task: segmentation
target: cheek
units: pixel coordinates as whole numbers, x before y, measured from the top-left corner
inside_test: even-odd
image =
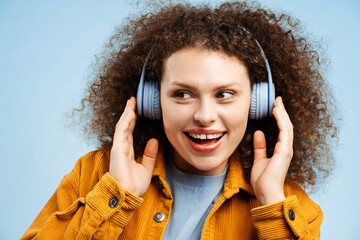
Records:
[[[175,130],[177,131],[183,127],[189,121],[190,115],[189,108],[185,105],[177,104],[172,101],[170,97],[165,94],[166,93],[161,90],[160,101],[162,112],[162,119],[165,130],[166,133],[170,131],[174,131]]]
[[[173,104],[169,103],[165,103],[163,104],[162,105],[162,119],[165,132],[170,141],[170,139],[180,133],[182,133],[184,127],[187,121],[188,117],[188,113],[182,108]]]
[[[243,104],[238,104],[235,106],[231,107],[231,109],[227,109],[227,111],[223,112],[224,116],[223,118],[225,122],[226,126],[230,132],[233,138],[237,138],[235,140],[240,142],[246,130],[248,121],[249,107],[250,102],[246,101],[247,99],[246,100],[241,103]]]
[[[244,132],[247,126],[248,118],[248,116],[244,113],[237,112],[234,114],[230,114],[232,115],[227,116],[227,120],[226,122],[229,129],[230,130],[235,130],[235,132],[239,132],[241,135],[241,132]]]

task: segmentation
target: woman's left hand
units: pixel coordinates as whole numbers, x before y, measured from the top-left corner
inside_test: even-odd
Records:
[[[277,122],[279,133],[277,142],[275,146],[273,155],[271,158],[267,158],[266,149],[266,142],[264,133],[261,131],[256,131],[254,134],[254,161],[251,173],[251,184],[257,199],[260,205],[265,205],[281,201],[285,199],[284,190],[284,183],[285,179],[293,154],[293,126],[283,104],[282,97],[277,97],[274,105],[273,114]]]

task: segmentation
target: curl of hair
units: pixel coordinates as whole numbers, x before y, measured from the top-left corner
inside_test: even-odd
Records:
[[[124,109],[127,99],[136,94],[142,67],[150,49],[153,49],[147,64],[147,79],[157,79],[161,83],[163,63],[170,55],[179,50],[188,47],[221,52],[239,59],[247,66],[252,85],[256,82],[267,81],[267,74],[263,59],[254,38],[260,43],[270,63],[277,96],[282,96],[286,108],[294,127],[293,159],[289,168],[287,177],[301,186],[313,190],[315,185],[323,181],[333,169],[334,163],[332,144],[337,138],[338,131],[334,120],[336,115],[334,101],[331,92],[322,75],[322,63],[317,50],[313,48],[310,41],[299,35],[300,24],[285,14],[277,15],[271,11],[260,8],[258,4],[251,5],[241,2],[223,3],[217,9],[206,6],[193,6],[186,4],[169,5],[160,7],[155,12],[144,14],[135,19],[129,19],[127,23],[119,28],[110,39],[96,66],[96,73],[82,101],[82,107],[72,112],[80,115],[86,136],[97,139],[99,148],[111,149],[115,127]],[[257,121],[249,120],[246,132],[238,148],[245,177],[249,180],[253,159],[253,132],[258,129],[264,131],[267,141],[267,155],[271,156],[277,140],[278,131],[276,122],[272,117]],[[136,156],[140,156],[148,139],[155,136],[163,143],[167,142],[161,121],[138,118],[134,134],[134,146]],[[241,29],[245,28],[248,32]]]

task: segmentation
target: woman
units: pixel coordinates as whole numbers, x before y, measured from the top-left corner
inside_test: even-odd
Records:
[[[322,214],[320,207],[313,202],[302,189],[314,186],[331,171],[333,160],[328,141],[337,134],[331,113],[331,95],[322,77],[318,55],[304,38],[296,35],[296,24],[286,15],[277,16],[271,12],[241,3],[226,3],[215,9],[182,5],[163,7],[156,12],[131,20],[112,37],[103,61],[86,97],[82,101],[85,111],[83,115],[87,133],[98,138],[101,149],[90,153],[79,159],[73,171],[64,177],[57,190],[22,238],[109,239],[222,239],[319,239]],[[158,91],[159,97],[149,104],[146,95]],[[145,90],[152,84],[151,90]],[[263,108],[262,101],[267,102]]]

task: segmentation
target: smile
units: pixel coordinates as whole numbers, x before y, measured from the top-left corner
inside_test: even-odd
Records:
[[[200,134],[188,133],[191,138],[204,140],[207,139],[216,139],[222,137],[222,135],[225,133],[213,134]]]
[[[221,144],[226,134],[226,132],[213,131],[209,131],[203,132],[205,130],[194,130],[196,131],[186,132],[185,131],[185,135],[191,147],[195,150],[199,152],[210,152],[216,150]]]

